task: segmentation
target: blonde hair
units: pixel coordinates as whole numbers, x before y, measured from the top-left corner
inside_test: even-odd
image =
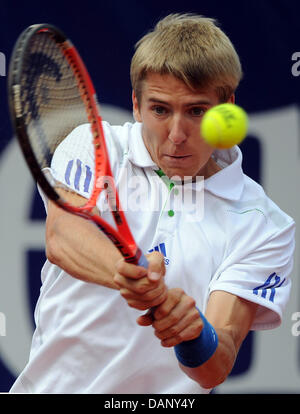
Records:
[[[221,102],[227,101],[236,89],[242,77],[242,70],[239,58],[231,42],[224,32],[218,27],[214,19],[192,14],[171,14],[158,22],[154,29],[137,41],[135,54],[132,59],[130,72],[132,86],[139,102],[141,96],[142,84],[148,72],[163,74],[170,74],[183,81],[192,89],[196,90],[211,85],[215,88]]]

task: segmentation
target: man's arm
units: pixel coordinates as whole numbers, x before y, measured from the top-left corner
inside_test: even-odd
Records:
[[[205,315],[206,320],[213,326],[218,337],[218,345],[215,351],[209,359],[201,365],[193,368],[183,365],[179,363],[180,368],[191,378],[197,382],[204,388],[212,388],[224,382],[230,373],[235,362],[240,346],[248,333],[256,313],[257,305],[224,291],[216,291],[211,294]],[[195,300],[189,296],[181,289],[170,289],[168,292],[168,297],[165,302],[158,306],[154,313],[154,322],[152,315],[148,314],[142,316],[138,319],[138,323],[143,326],[153,325],[155,335],[161,340],[161,345],[165,347],[172,347],[197,338],[201,335],[204,325],[204,321],[199,312],[195,306]],[[201,350],[199,350],[199,356],[191,355],[192,359],[201,359]]]
[[[218,336],[218,346],[214,354],[201,366],[194,368],[187,367],[180,364],[181,369],[189,376],[200,384],[203,388],[212,388],[223,382],[229,375],[234,365],[238,352],[243,341],[247,335],[254,319],[258,305],[224,291],[213,291],[210,297],[205,315],[205,317],[214,328]]]
[[[231,372],[240,347],[250,329],[256,313],[257,305],[224,291],[213,291],[210,296],[205,314],[205,318],[214,328],[218,338],[217,348],[210,358],[200,365],[192,368],[183,365],[179,362],[180,367],[186,374],[205,388],[212,388],[223,382]],[[181,288],[175,288],[167,290],[167,297],[153,309],[144,315],[140,316],[137,321],[141,326],[153,326],[155,335],[160,339],[162,347],[172,347],[199,338],[204,327],[204,319],[195,306],[196,300],[189,296]],[[132,276],[134,271],[134,265],[126,266],[120,261],[117,266],[118,272],[115,276],[115,281],[118,285],[121,293],[130,306],[141,310],[149,308],[147,300],[142,289],[131,289],[131,279],[137,278]],[[152,258],[161,263],[164,258],[157,255]],[[200,356],[194,359],[201,360],[201,348],[199,352]],[[191,354],[192,359],[196,356]]]
[[[105,235],[99,230],[95,224],[81,217],[65,211],[57,206],[54,202],[49,201],[46,223],[46,254],[49,261],[57,265],[69,274],[83,281],[100,284],[109,288],[118,289],[113,280],[115,265],[122,257],[121,253]],[[59,189],[63,192],[63,197],[74,205],[82,205],[86,200],[79,195]]]
[[[125,267],[128,266],[135,271],[132,274],[131,289],[141,290],[146,294],[148,308],[154,306],[165,298],[167,290],[162,277],[164,273],[164,268],[161,261],[153,260],[155,253],[148,256],[149,265],[148,269],[138,266],[127,264],[119,251],[109,239],[98,228],[94,223],[81,217],[65,211],[49,200],[46,224],[46,254],[49,261],[55,264],[74,277],[86,282],[94,283],[114,289],[119,289],[119,285],[114,282],[114,276],[116,272],[116,264],[122,262]],[[59,188],[58,191],[63,195],[64,199],[77,206],[83,205],[87,200],[77,194],[69,192]],[[95,214],[100,214],[96,208]]]

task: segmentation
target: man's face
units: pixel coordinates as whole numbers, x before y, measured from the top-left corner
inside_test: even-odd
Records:
[[[142,134],[145,145],[154,161],[164,172],[170,178],[175,176],[188,177],[204,176],[206,178],[217,171],[217,167],[211,156],[214,150],[210,145],[205,142],[201,136],[200,126],[203,115],[211,107],[219,104],[219,99],[214,89],[209,87],[200,91],[192,91],[185,83],[171,75],[162,75],[154,73],[149,73],[143,83],[141,98],[139,104],[133,91],[133,106],[135,119],[142,124]],[[235,100],[233,95],[229,101]]]

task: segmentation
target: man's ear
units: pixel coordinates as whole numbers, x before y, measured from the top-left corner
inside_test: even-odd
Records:
[[[133,114],[134,118],[137,122],[142,122],[140,113],[138,101],[134,89],[132,92]]]
[[[234,104],[235,102],[235,94],[233,93],[230,97],[227,102],[230,103]]]

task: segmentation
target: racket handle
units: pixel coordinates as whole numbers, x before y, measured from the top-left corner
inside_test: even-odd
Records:
[[[142,252],[141,255],[138,261],[138,265],[141,266],[146,267],[144,268],[148,268],[149,263],[148,262],[148,261]]]

